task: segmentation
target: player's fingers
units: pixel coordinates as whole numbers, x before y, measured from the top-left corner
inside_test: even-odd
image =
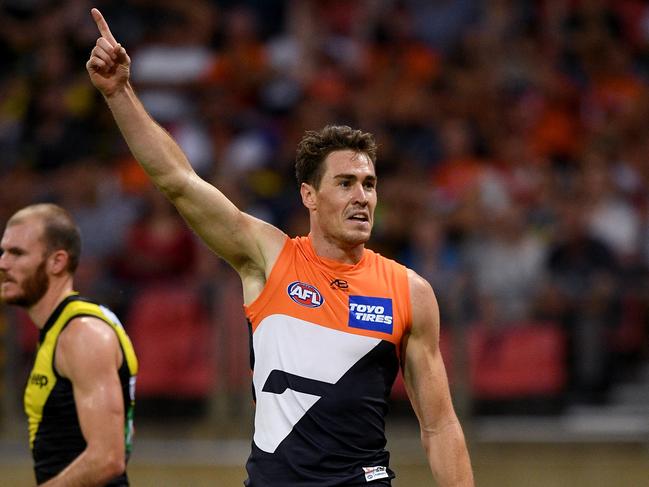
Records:
[[[86,68],[90,71],[98,72],[103,71],[109,69],[106,63],[101,59],[93,55],[86,64]]]
[[[103,16],[99,10],[95,8],[91,9],[91,14],[103,38],[105,38],[111,45],[116,46],[117,42],[113,36],[108,25]]]
[[[91,52],[91,57],[96,57],[102,60],[107,66],[111,66],[114,64],[114,60],[111,55],[112,50],[109,52],[98,46],[96,46]]]
[[[108,40],[107,40],[103,37],[99,37],[101,38],[98,38],[96,43],[96,47],[106,52],[108,56],[112,57],[113,59],[116,57],[115,48],[116,46],[111,45]]]
[[[129,65],[130,63],[130,58],[127,53],[125,49],[121,44],[117,44],[114,48],[114,52],[116,56],[115,59],[117,63]]]

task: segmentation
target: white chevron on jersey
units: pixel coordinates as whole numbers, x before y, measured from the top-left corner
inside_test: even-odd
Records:
[[[285,315],[275,314],[263,319],[253,335],[253,344],[255,360],[253,379],[256,396],[256,406],[254,443],[262,450],[268,453],[273,453],[279,445],[290,433],[295,425],[321,397],[288,389],[281,394],[262,391],[268,377],[274,369],[309,379],[334,384],[365,355],[380,343],[381,339],[339,331]]]

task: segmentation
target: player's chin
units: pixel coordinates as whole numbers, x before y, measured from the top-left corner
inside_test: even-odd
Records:
[[[10,292],[12,291],[5,286],[3,284],[0,288],[0,302],[11,305],[16,304],[21,302],[23,297],[20,293],[14,292]]]
[[[353,230],[346,232],[346,239],[348,244],[355,245],[359,245],[367,243],[369,241],[371,234],[371,225],[366,228],[357,228]]]
[[[4,281],[0,282],[0,298],[4,300],[5,299],[5,295],[10,292],[11,287],[11,283],[8,281]]]

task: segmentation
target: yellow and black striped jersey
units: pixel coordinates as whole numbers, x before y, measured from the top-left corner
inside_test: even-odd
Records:
[[[56,348],[59,335],[72,319],[84,316],[90,316],[100,319],[114,330],[118,338],[124,358],[118,372],[122,388],[125,416],[125,442],[127,459],[131,449],[136,374],[138,369],[138,363],[132,344],[119,320],[111,310],[99,304],[92,302],[73,293],[68,296],[58,305],[41,330],[34,364],[27,383],[24,396],[24,407],[28,419],[30,448],[33,454],[36,477],[39,484],[56,475],[82,453],[87,446],[79,424],[71,380],[63,377],[57,372],[54,361]],[[113,486],[123,486],[129,484],[126,473],[108,485]]]

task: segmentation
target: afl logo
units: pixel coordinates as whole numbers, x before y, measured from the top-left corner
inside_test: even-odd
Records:
[[[314,308],[321,306],[324,301],[324,299],[316,287],[300,281],[295,281],[288,285],[287,292],[290,298],[296,303],[305,307]]]

